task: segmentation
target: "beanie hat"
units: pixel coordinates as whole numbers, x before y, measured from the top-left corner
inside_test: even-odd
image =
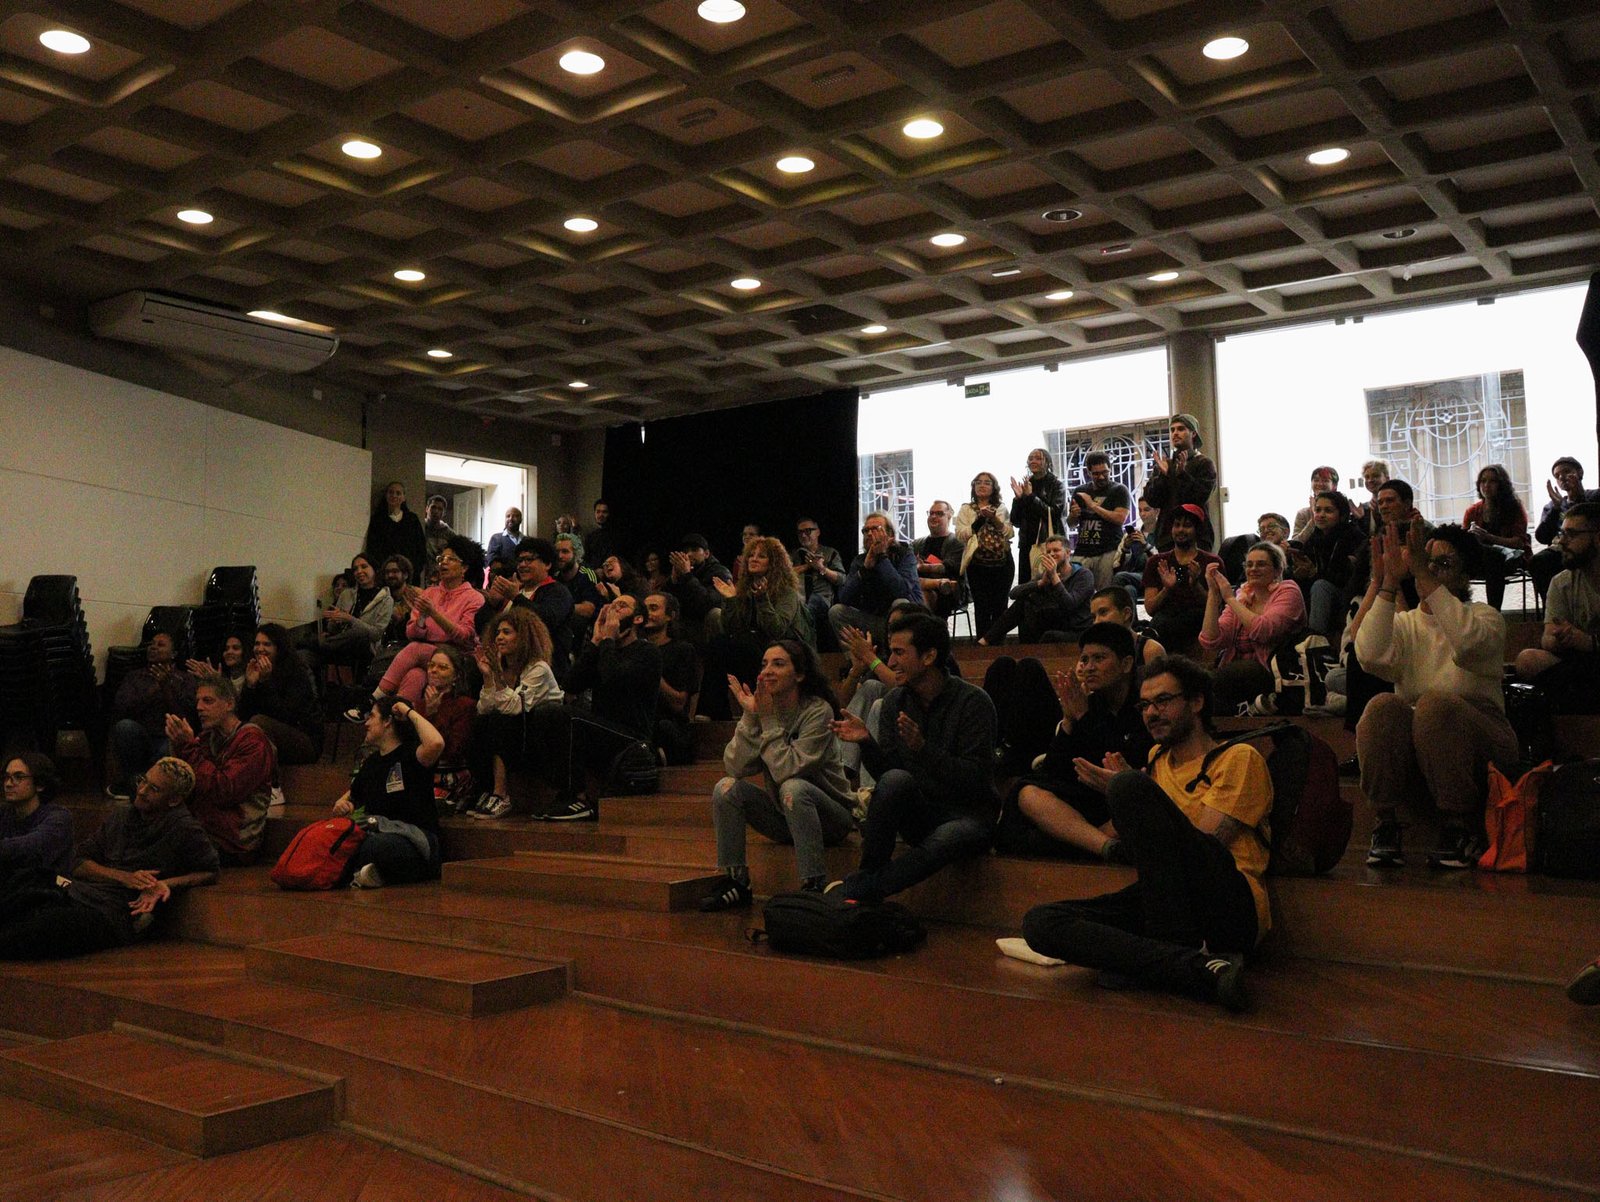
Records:
[[[1181,423],[1189,428],[1193,436],[1193,440],[1196,447],[1203,445],[1203,440],[1200,432],[1197,418],[1193,415],[1188,413],[1179,413],[1172,417],[1171,422]]]

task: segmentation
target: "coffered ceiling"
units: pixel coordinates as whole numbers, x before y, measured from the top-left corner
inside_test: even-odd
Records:
[[[568,426],[657,417],[844,385],[873,387],[1150,342],[1182,329],[1226,330],[1581,278],[1600,265],[1600,2],[1573,0],[745,0],[742,20],[714,24],[689,0],[11,0],[0,5],[0,271],[29,295],[71,305],[143,287],[330,325],[343,345],[319,376],[367,391],[421,396],[477,413]],[[62,55],[38,40],[52,28],[84,35],[88,52]],[[1225,34],[1249,43],[1242,57],[1213,61],[1201,46]],[[603,70],[574,75],[559,60],[575,49],[601,57]],[[943,125],[939,137],[914,139],[903,126],[920,117]],[[382,150],[361,160],[340,149],[355,138]],[[1306,156],[1335,147],[1349,155],[1322,167]],[[791,155],[813,163],[800,174],[776,166]],[[193,226],[176,215],[193,208],[215,219]]]

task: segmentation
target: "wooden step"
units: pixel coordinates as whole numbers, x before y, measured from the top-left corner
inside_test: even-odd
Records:
[[[320,806],[325,810],[350,788],[351,768],[342,764],[330,764],[320,761],[312,764],[284,766],[280,770],[281,784],[287,801],[291,804]]]
[[[570,965],[427,943],[341,932],[255,945],[246,950],[246,963],[253,975],[385,1004],[396,1004],[466,1017],[500,1013],[541,1003],[563,995],[569,985]]]
[[[331,1124],[337,1118],[337,1091],[333,1084],[224,1059],[189,1048],[120,1031],[101,1032],[0,1052],[0,1089],[26,1100],[107,1124],[195,1156],[210,1157],[303,1134]]]
[[[447,889],[500,893],[583,902],[598,902],[634,909],[662,911],[692,910],[724,880],[714,869],[615,861],[542,853],[531,853],[485,860],[451,862],[444,865],[442,882]]]

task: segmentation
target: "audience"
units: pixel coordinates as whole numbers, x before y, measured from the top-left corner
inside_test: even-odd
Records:
[[[1567,455],[1555,460],[1551,470],[1554,482],[1547,480],[1545,486],[1549,499],[1542,511],[1533,536],[1547,548],[1534,554],[1529,561],[1528,569],[1539,597],[1545,596],[1551,581],[1564,567],[1559,542],[1563,516],[1575,505],[1586,502],[1600,502],[1600,490],[1583,488],[1584,471],[1581,462]]]
[[[1006,607],[1008,592],[1016,567],[1011,544],[1013,532],[1007,508],[1003,503],[996,478],[990,472],[979,472],[971,481],[969,501],[963,504],[956,519],[956,535],[964,544],[961,566],[973,600],[975,629],[985,631],[998,621]]]
[[[609,504],[603,497],[595,501],[592,510],[594,525],[589,531],[583,533],[581,548],[578,552],[579,561],[602,565],[606,559],[614,555],[622,557],[626,552],[610,523],[611,513]]]
[[[597,588],[603,600],[608,602],[625,593],[641,596],[646,592],[646,584],[627,560],[615,555],[610,555],[600,564],[597,574]]]
[[[585,565],[586,543],[571,535],[557,535],[554,541],[556,558],[554,578],[567,589],[573,600],[574,639],[581,638],[606,600],[599,591],[597,574]]]
[[[1132,506],[1132,501],[1126,486],[1112,482],[1109,457],[1096,450],[1084,458],[1086,481],[1072,495],[1067,512],[1067,521],[1076,528],[1073,562],[1088,568],[1093,574],[1095,588],[1103,588],[1110,582],[1116,563],[1120,540]]]
[[[1305,621],[1304,601],[1298,587],[1283,579],[1287,560],[1281,547],[1262,541],[1251,547],[1245,558],[1245,583],[1236,591],[1223,574],[1220,564],[1207,566],[1205,578],[1209,587],[1199,639],[1204,652],[1215,657],[1216,667],[1213,683],[1215,713],[1232,717],[1257,697],[1274,692],[1274,678],[1270,663],[1274,654],[1302,633]]]
[[[84,842],[66,885],[49,868],[11,875],[0,893],[0,960],[60,959],[131,944],[150,930],[161,905],[186,888],[215,882],[219,866],[217,853],[202,827],[184,806],[195,779],[189,765],[179,758],[163,757],[138,779],[131,805],[111,808],[96,832]]]
[[[1391,475],[1389,464],[1382,460],[1369,460],[1362,465],[1362,482],[1371,499],[1365,506],[1352,505],[1352,515],[1361,526],[1365,536],[1369,538],[1379,533],[1382,528],[1382,520],[1377,510],[1376,501],[1378,492]]]
[[[347,816],[361,810],[366,834],[347,866],[352,887],[368,889],[427,880],[439,876],[441,850],[432,771],[444,748],[443,739],[422,712],[400,697],[376,697],[365,721],[365,746],[370,753],[359,766],[348,790],[332,806],[334,816]]]
[[[434,791],[438,807],[455,810],[475,802],[474,776],[468,765],[468,749],[473,730],[475,710],[474,685],[468,660],[455,645],[439,644],[426,665],[426,687],[417,707],[439,733],[444,745],[434,769]]]
[[[747,682],[755,680],[765,647],[782,640],[792,640],[814,646],[815,638],[787,551],[777,539],[758,536],[746,543],[743,554],[744,568],[736,584],[713,577],[713,584],[723,601],[709,623],[711,635],[706,651],[707,672],[714,681],[730,675]],[[718,718],[729,715],[725,690],[717,689],[703,699],[707,713]]]
[[[201,729],[198,736],[184,718],[168,714],[166,732],[175,755],[190,767],[191,784],[186,796],[191,811],[214,845],[223,864],[248,865],[256,861],[262,841],[278,763],[275,747],[261,727],[241,721],[236,711],[238,698],[230,684],[220,678],[202,680],[197,687],[196,702]]]
[[[1402,865],[1400,809],[1418,798],[1419,783],[1441,818],[1440,838],[1428,862],[1438,869],[1472,868],[1484,847],[1483,814],[1489,763],[1510,772],[1520,755],[1516,736],[1505,716],[1502,684],[1507,626],[1497,608],[1470,602],[1470,583],[1479,543],[1460,526],[1441,526],[1429,532],[1414,520],[1405,533],[1392,523],[1376,542],[1369,608],[1356,634],[1356,649],[1365,670],[1396,685],[1394,693],[1371,698],[1356,729],[1362,791],[1373,806],[1375,821],[1367,863],[1379,867]],[[1419,606],[1397,613],[1396,601],[1404,580],[1414,582]]]
[[[1302,508],[1296,513],[1292,527],[1292,540],[1304,543],[1310,536],[1313,526],[1315,509],[1318,497],[1336,491],[1339,486],[1340,478],[1336,469],[1330,466],[1320,466],[1312,470],[1311,477],[1311,495],[1307,506]]]
[[[379,579],[372,558],[358,553],[352,560],[350,573],[354,583],[337,596],[331,608],[322,611],[322,626],[317,635],[316,657],[318,664],[347,663],[364,672],[384,635],[394,614],[394,600],[391,593]]]
[[[679,602],[686,636],[698,645],[703,645],[707,639],[706,621],[709,613],[722,605],[722,595],[714,586],[714,581],[732,582],[732,573],[711,554],[709,544],[703,535],[690,532],[682,538],[679,550],[670,555],[671,579],[667,589]]]
[[[666,569],[661,554],[655,550],[650,550],[645,553],[641,574],[645,587],[652,592],[662,592],[670,581],[670,575]]]
[[[407,644],[397,653],[384,672],[372,699],[399,694],[414,707],[420,700],[426,683],[425,667],[437,645],[449,642],[471,653],[478,645],[474,619],[484,603],[484,595],[468,581],[483,578],[482,548],[468,538],[452,535],[446,548],[438,557],[439,582],[423,590],[409,585],[403,595],[413,614],[406,628]],[[351,722],[364,722],[367,711],[359,707],[345,711]]]
[[[1299,544],[1291,547],[1291,575],[1303,596],[1309,629],[1331,641],[1337,641],[1344,625],[1345,612],[1348,606],[1350,581],[1357,557],[1366,541],[1361,528],[1353,519],[1349,499],[1335,490],[1319,494],[1313,501],[1310,532]]]
[[[930,507],[927,517],[928,535],[912,543],[922,592],[922,603],[937,616],[947,618],[959,605],[961,589],[961,560],[964,548],[963,543],[950,529],[954,512],[948,501],[936,500]]]
[[[363,552],[377,562],[394,557],[402,557],[414,568],[427,562],[427,539],[421,520],[407,507],[405,487],[398,481],[391,481],[385,488],[370,518],[363,546]]]
[[[1273,803],[1272,783],[1264,757],[1247,743],[1236,744],[1205,762],[1216,743],[1208,729],[1209,674],[1186,659],[1169,657],[1151,665],[1141,685],[1138,707],[1154,746],[1147,774],[1131,770],[1124,756],[1112,753],[1099,766],[1080,760],[1080,778],[1101,782],[1118,846],[1115,857],[1133,864],[1137,880],[1119,891],[1077,901],[1064,901],[1033,908],[1023,919],[1023,937],[1036,954],[1102,971],[1102,983],[1119,988],[1124,982],[1196,996],[1239,1012],[1250,1004],[1243,977],[1244,957],[1270,928],[1270,909],[1263,879],[1270,849],[1264,829]]]
[[[313,763],[320,757],[325,731],[311,673],[292,646],[286,628],[276,622],[260,625],[254,636],[251,658],[245,666],[245,687],[238,691],[238,717],[259,727],[273,743],[279,763],[289,765]]]
[[[863,763],[876,781],[864,823],[860,866],[839,885],[847,901],[876,902],[920,882],[947,865],[982,853],[990,845],[997,809],[992,774],[996,732],[995,707],[984,692],[948,673],[949,633],[945,623],[927,613],[913,613],[896,619],[888,633],[889,667],[897,683],[883,699],[875,734],[861,717],[848,711],[831,726],[840,739],[861,746]],[[909,846],[895,858],[897,837]]]
[[[571,593],[551,575],[557,556],[554,544],[542,538],[525,538],[517,546],[514,557],[515,581],[492,581],[485,602],[474,623],[481,641],[492,622],[515,609],[529,609],[538,616],[547,630],[551,644],[550,663],[558,679],[565,674],[570,660],[574,606]]]
[[[1118,546],[1113,566],[1112,583],[1127,590],[1132,603],[1137,604],[1142,596],[1144,571],[1153,547],[1153,533],[1161,514],[1141,496],[1136,502],[1139,523],[1127,531]]]
[[[1042,762],[1014,786],[1004,806],[995,839],[995,849],[1003,853],[1054,856],[1076,850],[1111,862],[1132,863],[1124,858],[1107,810],[1104,782],[1097,771],[1080,772],[1079,763],[1098,770],[1109,755],[1120,755],[1130,763],[1144,763],[1151,745],[1138,705],[1138,675],[1133,635],[1124,626],[1100,622],[1082,634],[1075,671],[1055,673],[1052,687],[1040,667],[1022,687],[1029,709],[1053,713],[1058,719]]]
[[[424,527],[426,543],[426,554],[422,562],[428,569],[426,574],[432,583],[438,579],[437,566],[440,555],[444,553],[451,539],[456,537],[456,532],[444,521],[449,501],[441,494],[435,494],[427,499]],[[472,578],[475,584],[481,580],[481,574]]]
[[[644,597],[645,620],[640,635],[659,650],[661,662],[661,675],[653,740],[660,756],[667,764],[680,765],[694,762],[694,741],[691,726],[702,681],[702,664],[694,645],[678,635],[679,606],[676,598],[667,593],[655,592]]]
[[[507,564],[514,563],[517,549],[523,539],[522,529],[523,515],[522,510],[514,506],[507,509],[504,516],[504,529],[490,536],[486,551],[486,557],[491,563],[497,560]]]
[[[875,645],[885,645],[891,609],[897,600],[920,604],[922,595],[915,554],[908,545],[897,541],[893,521],[888,514],[874,511],[866,516],[862,529],[863,553],[855,557],[838,591],[838,602],[829,610],[829,621],[836,638],[846,626],[864,630],[871,636]]]
[[[1484,577],[1487,603],[1498,610],[1502,607],[1507,576],[1514,574],[1526,565],[1531,550],[1527,514],[1516,494],[1508,472],[1502,464],[1490,464],[1478,472],[1476,488],[1479,499],[1465,511],[1461,524],[1480,544],[1479,569]]]
[[[1600,709],[1600,607],[1600,502],[1583,502],[1567,507],[1561,519],[1559,549],[1563,570],[1555,576],[1548,589],[1544,627],[1540,647],[1521,650],[1515,664],[1517,675],[1547,690],[1556,709],[1568,713],[1593,713]]]
[[[196,676],[175,665],[176,649],[172,635],[158,631],[145,646],[146,666],[130,671],[119,686],[111,708],[108,742],[114,764],[112,777],[105,790],[108,798],[125,803],[132,798],[133,778],[171,750],[165,733],[168,714],[194,715]]]
[[[405,590],[413,579],[414,569],[412,562],[404,556],[394,555],[383,560],[381,575],[384,587],[390,596],[392,605],[391,616],[380,639],[380,648],[396,648],[405,643],[405,630],[410,621],[410,602],[406,599]],[[380,656],[375,654],[374,665]]]
[[[1119,585],[1112,585],[1093,594],[1088,605],[1093,623],[1114,623],[1128,628],[1134,637],[1136,666],[1141,668],[1166,654],[1164,647],[1155,636],[1153,627],[1150,623],[1136,620],[1135,603],[1127,590]]]
[[[23,752],[4,760],[4,807],[0,809],[0,883],[20,869],[38,869],[53,875],[69,875],[74,865],[74,824],[71,812],[54,801],[61,784],[52,761],[38,752]]]
[[[803,642],[776,639],[764,652],[754,691],[732,675],[726,681],[741,716],[723,755],[724,776],[712,790],[712,807],[719,866],[728,882],[700,904],[703,911],[718,911],[748,905],[753,897],[746,855],[746,825],[775,841],[794,845],[801,889],[820,892],[827,878],[823,849],[841,843],[853,828],[854,794],[841,766],[833,724],[840,714],[814,651]],[[760,784],[747,779],[760,774]]]
[[[534,759],[545,769],[557,755],[549,745],[549,722],[530,718],[537,707],[562,701],[564,696],[552,667],[552,641],[548,630],[532,608],[512,607],[496,620],[490,635],[477,649],[477,663],[484,681],[477,700],[470,755],[473,779],[490,783],[469,810],[475,818],[498,819],[510,813],[514,807],[508,784],[508,766]]]
[[[979,646],[1003,645],[1008,632],[1020,626],[1022,642],[1065,641],[1090,625],[1088,603],[1095,587],[1093,571],[1068,559],[1065,537],[1057,535],[1046,539],[1039,561],[1039,571],[1035,579],[1011,590],[1012,603],[997,621],[978,640]]]
[[[1052,457],[1045,448],[1034,448],[1027,457],[1027,473],[1020,482],[1014,477],[1009,480],[1013,495],[1011,518],[1019,535],[1017,582],[1025,585],[1033,574],[1032,551],[1048,537],[1065,534],[1064,508],[1066,499],[1064,485],[1054,472]]]
[[[1214,565],[1221,571],[1221,558],[1199,548],[1199,540],[1209,529],[1205,511],[1195,504],[1183,504],[1167,525],[1171,544],[1169,549],[1147,559],[1142,580],[1145,610],[1159,639],[1168,650],[1181,652],[1194,643],[1200,632],[1212,586],[1208,582],[1208,571]]]
[[[1156,452],[1153,456],[1153,469],[1145,484],[1143,495],[1150,506],[1160,512],[1152,542],[1157,550],[1165,552],[1173,546],[1172,525],[1179,512],[1190,506],[1199,509],[1203,520],[1217,477],[1215,464],[1198,450],[1203,444],[1196,417],[1182,412],[1172,418],[1169,428],[1171,457]]]
[[[845,566],[837,549],[820,543],[820,527],[814,518],[804,517],[796,523],[798,546],[791,556],[791,562],[803,587],[805,602],[820,649],[837,650],[837,643],[828,620],[828,612],[835,600],[837,587],[845,577]]]

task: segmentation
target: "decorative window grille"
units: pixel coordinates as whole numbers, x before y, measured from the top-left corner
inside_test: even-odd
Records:
[[[895,451],[858,456],[859,516],[863,521],[867,514],[876,511],[886,512],[893,518],[898,538],[908,542],[915,534],[915,504],[913,450],[907,449]]]
[[[1157,417],[1138,423],[1095,428],[1059,429],[1045,433],[1045,444],[1056,464],[1057,473],[1070,490],[1085,478],[1083,462],[1089,452],[1097,450],[1106,454],[1109,460],[1112,480],[1125,486],[1132,498],[1137,499],[1153,469],[1153,453],[1170,454],[1169,420],[1164,417]],[[1137,510],[1135,506],[1130,511],[1130,524],[1137,524]]]

